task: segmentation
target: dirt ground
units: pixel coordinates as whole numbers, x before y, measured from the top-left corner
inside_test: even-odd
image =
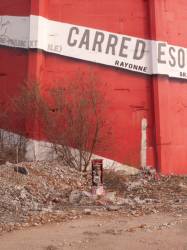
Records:
[[[4,234],[5,235],[0,236],[0,250],[79,250],[85,249],[88,250],[138,250],[187,250],[187,214],[180,215],[164,214],[155,214],[137,217],[127,216],[113,212],[111,213],[100,214],[99,216],[93,215],[86,215],[79,219],[66,222],[42,226]]]

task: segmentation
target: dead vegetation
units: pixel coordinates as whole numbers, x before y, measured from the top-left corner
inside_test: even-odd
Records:
[[[80,171],[86,171],[88,167],[95,149],[104,151],[109,141],[110,130],[104,118],[105,106],[105,100],[104,89],[101,82],[97,77],[95,73],[90,71],[89,73],[79,72],[70,78],[62,79],[58,86],[45,89],[37,82],[28,81],[23,83],[16,98],[7,97],[6,102],[7,110],[4,104],[0,107],[0,126],[10,131],[13,125],[12,121],[16,124],[14,130],[17,134],[16,136],[3,130],[0,135],[0,160],[2,163],[7,161],[18,162],[23,161],[27,143],[27,137],[34,135],[41,140],[51,142],[50,146],[57,155],[60,160],[67,166],[74,168]],[[5,141],[6,138],[6,147],[5,146]]]
[[[100,149],[104,150],[106,142],[109,138],[108,134],[109,130],[104,119],[105,99],[102,88],[102,84],[93,72],[87,73],[77,73],[73,78],[64,80],[60,87],[50,89],[47,94],[50,101],[48,102],[44,102],[44,110],[43,115],[44,121],[42,126],[47,139],[52,142],[60,160],[62,160],[64,164],[83,172],[87,170],[94,151]]]
[[[119,193],[124,192],[125,189],[127,188],[128,176],[124,175],[124,172],[122,171],[118,171],[114,173],[114,171],[110,170],[105,170],[104,176],[104,180],[105,188],[110,191],[115,191]]]

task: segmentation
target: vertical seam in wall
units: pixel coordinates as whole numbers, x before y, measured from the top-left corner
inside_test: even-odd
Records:
[[[154,81],[154,77],[158,77],[153,75],[151,77],[151,84],[152,84],[151,88],[152,104],[151,102],[153,109],[153,125],[154,123],[153,130],[153,137],[154,147],[155,163],[155,167],[158,172],[160,168],[160,164],[158,156],[157,139],[157,127],[156,116],[155,111],[156,113],[155,107],[155,103],[154,86],[155,82]],[[148,5],[148,17],[150,36],[151,36],[150,39],[153,40],[155,39],[156,41],[156,24],[155,7],[155,0],[149,0]],[[152,53],[151,54],[151,62],[153,65],[153,60]],[[153,11],[154,9],[154,13]]]

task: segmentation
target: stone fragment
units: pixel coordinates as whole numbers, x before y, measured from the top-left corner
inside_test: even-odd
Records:
[[[116,203],[116,192],[107,192],[105,195],[105,199],[113,203]]]
[[[81,199],[82,195],[82,192],[78,190],[73,190],[70,195],[69,198],[69,202],[72,204],[79,203]]]
[[[110,205],[112,206],[107,206],[107,210],[110,211],[119,211],[120,209],[120,207],[118,206]]]
[[[179,186],[180,188],[184,190],[187,190],[187,185],[181,182],[180,181]]]
[[[16,166],[14,166],[14,171],[21,174],[26,175],[30,174],[29,173],[26,167]]]
[[[84,209],[84,214],[87,215],[91,215],[92,214],[92,210],[90,209]]]
[[[146,203],[146,201],[139,198],[140,197],[135,197],[134,200],[137,204],[142,205]]]
[[[81,194],[81,198],[79,204],[84,205],[89,205],[93,204],[95,200],[94,196],[90,193],[89,192],[83,191]]]
[[[139,181],[130,182],[127,184],[128,186],[127,190],[130,191],[138,188],[142,186],[143,184],[141,180],[137,180]]]

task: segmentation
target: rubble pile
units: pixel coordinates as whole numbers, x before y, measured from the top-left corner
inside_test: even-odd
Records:
[[[143,171],[136,175],[125,176],[121,173],[116,173],[116,175],[113,182],[108,180],[111,180],[114,173],[109,171],[108,173],[105,173],[105,179],[108,179],[106,185],[106,189],[112,193],[115,191],[116,196],[114,197],[116,205],[123,205],[130,214],[137,215],[141,215],[160,212],[164,212],[187,213],[187,177],[171,176],[165,176],[159,175],[155,173],[154,175],[147,174]]]
[[[101,211],[107,211],[109,212],[118,211],[125,214],[137,216],[151,213],[164,212],[175,212],[179,214],[187,212],[187,177],[180,177],[172,176],[168,177],[151,175],[142,171],[135,175],[127,175],[122,171],[115,172],[111,170],[104,170],[104,181],[105,195],[96,197],[91,194],[91,172],[83,173],[69,167],[63,166],[61,162],[56,161],[50,162],[45,161],[43,162],[29,162],[17,164],[6,163],[0,166],[0,233],[3,232],[30,226],[35,226],[51,222],[59,222],[68,219],[74,219],[79,217],[83,214],[87,215],[94,214]]]
[[[0,166],[0,232],[5,230],[7,225],[16,226],[16,228],[23,224],[27,225],[28,223],[34,225],[41,221],[42,223],[61,219],[65,217],[63,212],[69,203],[69,197],[72,191],[77,189],[80,190],[86,190],[89,186],[88,182],[90,182],[89,178],[86,173],[83,174],[76,170],[68,167],[63,166],[60,162],[37,162],[33,163],[20,163],[19,165],[8,163]],[[62,213],[58,211],[62,211]]]

